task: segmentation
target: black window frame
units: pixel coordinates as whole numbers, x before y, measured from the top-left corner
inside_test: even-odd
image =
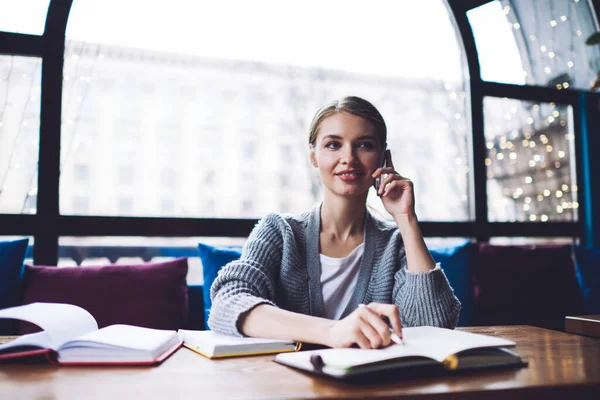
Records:
[[[481,80],[474,36],[467,18],[467,11],[490,2],[492,0],[447,0],[446,4],[454,20],[464,48],[465,61],[469,72],[470,113],[472,132],[472,158],[474,169],[475,220],[468,222],[421,222],[422,233],[428,237],[470,237],[484,242],[493,237],[571,237],[591,246],[600,246],[600,208],[592,204],[600,204],[600,157],[594,157],[593,148],[600,148],[600,135],[591,134],[600,131],[600,94],[573,89],[563,90],[538,86],[525,86],[488,82]],[[59,236],[225,237],[246,237],[256,223],[256,219],[193,218],[161,218],[78,216],[61,215],[59,208],[59,186],[62,90],[66,25],[73,0],[50,0],[43,36],[0,32],[0,55],[29,56],[42,58],[42,66],[39,165],[37,213],[33,215],[19,214],[0,214],[0,235],[20,235],[33,236],[35,241],[33,256],[35,264],[56,265],[59,253]],[[487,208],[483,99],[489,96],[541,102],[552,102],[571,105],[574,111],[575,153],[580,208],[578,221],[568,222],[489,222]],[[600,0],[590,0],[597,18],[600,13]]]

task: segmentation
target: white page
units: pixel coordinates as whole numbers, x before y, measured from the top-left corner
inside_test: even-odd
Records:
[[[395,344],[383,349],[367,349],[347,348],[329,349],[295,353],[281,354],[276,358],[292,363],[301,363],[305,364],[312,354],[320,355],[325,365],[343,369],[399,357],[418,356],[427,357],[441,362],[449,356],[464,350],[487,347],[506,347],[515,346],[514,342],[504,339],[454,330],[432,327],[403,328],[403,344]]]
[[[280,343],[284,344],[289,343],[295,343],[288,340],[242,337],[238,337],[218,334],[212,331],[201,331],[183,330],[178,330],[179,335],[182,340],[187,339],[188,341],[199,342],[211,345],[224,345],[228,346],[243,345],[261,344],[274,343]]]
[[[37,325],[45,331],[49,338],[49,343],[45,344],[48,348],[56,350],[65,342],[82,334],[99,329],[97,323],[91,314],[83,308],[71,304],[53,303],[33,303],[26,305],[8,308],[0,311],[0,318],[11,318],[26,321]]]
[[[0,351],[3,350],[19,346],[36,346],[42,348],[49,348],[52,344],[49,336],[47,332],[43,331],[24,335],[18,337],[10,342],[0,345]]]
[[[164,343],[176,332],[168,330],[160,330],[140,327],[127,325],[112,325],[107,327],[82,335],[60,347],[59,351],[65,349],[76,347],[90,346],[94,344],[100,344],[96,347],[105,347],[107,346],[152,351]]]
[[[490,336],[455,330],[431,327],[417,327],[403,329],[404,340],[408,345],[420,348],[423,355],[427,356],[441,362],[449,356],[465,350],[472,349],[490,347],[510,347],[515,346],[515,342],[506,339]]]

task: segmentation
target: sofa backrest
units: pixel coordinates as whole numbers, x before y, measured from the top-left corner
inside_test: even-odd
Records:
[[[561,330],[564,329],[564,316],[569,315],[582,315],[585,311],[582,295],[576,277],[571,245],[496,246],[485,243],[478,243],[473,262],[473,272],[475,307],[474,325],[503,325],[526,324]]]

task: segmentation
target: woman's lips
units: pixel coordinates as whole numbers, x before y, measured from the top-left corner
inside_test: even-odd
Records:
[[[364,173],[360,172],[346,172],[348,173],[344,173],[336,174],[336,175],[339,179],[345,182],[354,182],[359,180],[363,177]]]

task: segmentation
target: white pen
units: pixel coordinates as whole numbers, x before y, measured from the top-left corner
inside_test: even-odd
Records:
[[[404,345],[404,341],[395,333],[390,328],[391,334],[391,339],[395,344]]]

